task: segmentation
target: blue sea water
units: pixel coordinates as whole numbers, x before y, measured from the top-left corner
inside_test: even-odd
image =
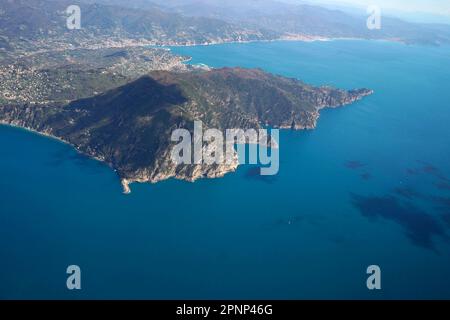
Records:
[[[252,167],[241,166],[237,172],[217,180],[203,180],[193,184],[172,180],[153,185],[132,185],[132,194],[123,196],[116,174],[105,165],[79,155],[68,145],[16,128],[0,126],[0,298],[60,298],[65,299],[104,298],[195,299],[247,299],[358,298],[362,299],[397,298],[450,298],[450,91],[450,47],[407,46],[399,43],[367,41],[333,41],[329,42],[278,42],[171,48],[174,52],[194,57],[191,63],[204,63],[214,67],[229,66],[258,67],[270,72],[300,79],[315,85],[330,85],[342,88],[372,88],[376,94],[350,106],[323,112],[316,131],[282,131],[280,142],[280,173],[273,177],[260,177]],[[66,268],[74,263],[82,269],[82,291],[66,290]],[[366,286],[368,265],[380,265],[382,273],[382,291],[369,291]]]

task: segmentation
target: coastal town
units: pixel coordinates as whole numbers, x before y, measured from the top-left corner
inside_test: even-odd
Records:
[[[169,50],[144,47],[114,47],[112,48],[90,49],[81,49],[61,51],[51,51],[39,53],[19,58],[12,63],[6,60],[0,61],[0,103],[34,103],[43,104],[55,101],[68,101],[79,98],[88,97],[121,84],[125,83],[149,72],[155,70],[186,71],[189,67],[184,63],[188,58],[171,54]]]

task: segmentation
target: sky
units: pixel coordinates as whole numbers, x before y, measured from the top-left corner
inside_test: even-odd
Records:
[[[412,19],[421,20],[432,20],[433,16],[441,22],[450,24],[450,0],[305,0],[312,4],[328,4],[348,6],[351,7],[366,8],[370,5],[378,5],[384,12],[396,15],[402,17],[409,17]],[[300,0],[287,0],[291,2],[303,2]]]
[[[438,14],[445,15],[450,15],[450,0],[320,0],[316,2],[324,2],[342,4],[347,4],[357,6],[379,5],[381,7],[390,10],[412,12],[418,12]]]

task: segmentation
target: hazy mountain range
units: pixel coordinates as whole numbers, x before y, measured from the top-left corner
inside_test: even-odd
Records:
[[[406,22],[389,16],[382,16],[382,30],[367,30],[367,17],[362,10],[357,15],[357,10],[345,11],[337,9],[329,9],[319,6],[307,4],[295,4],[273,0],[141,0],[129,2],[122,0],[100,0],[104,3],[127,6],[138,8],[150,8],[156,4],[168,12],[173,12],[192,17],[205,17],[217,19],[249,28],[268,30],[272,31],[280,36],[291,34],[327,37],[343,37],[373,39],[385,39],[398,40],[409,43],[424,43],[433,44],[448,43],[450,39],[450,25],[435,24],[418,24]]]
[[[408,43],[442,44],[450,42],[450,26],[434,24],[417,24],[405,22],[398,19],[383,17],[381,30],[369,30],[366,25],[366,17],[310,5],[294,5],[268,0],[244,0],[240,1],[208,0],[137,0],[133,1],[119,0],[5,0],[0,3],[0,47],[7,51],[17,47],[29,50],[31,45],[43,47],[78,46],[88,43],[97,45],[128,39],[156,44],[203,44],[242,41],[285,39],[336,38],[388,39]],[[66,26],[66,16],[65,9],[71,4],[78,4],[81,8],[82,30],[68,30]]]

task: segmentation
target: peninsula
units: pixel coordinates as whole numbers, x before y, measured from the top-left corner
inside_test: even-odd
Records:
[[[121,180],[125,192],[130,192],[129,184],[135,182],[149,182],[154,183],[171,178],[194,181],[200,178],[217,178],[235,170],[239,164],[236,158],[233,164],[195,165],[175,165],[171,160],[170,154],[174,144],[171,140],[171,133],[178,128],[193,130],[194,120],[201,120],[206,127],[222,130],[229,128],[256,129],[266,126],[296,130],[315,128],[321,109],[350,104],[372,93],[371,89],[343,90],[327,87],[314,87],[297,80],[269,74],[259,69],[224,68],[211,70],[199,69],[179,71],[152,71],[133,80],[91,96],[71,100],[46,98],[44,102],[26,103],[10,101],[0,104],[0,123],[23,127],[65,141],[82,153],[106,163],[116,170]],[[54,84],[53,91],[60,93],[58,86]]]

